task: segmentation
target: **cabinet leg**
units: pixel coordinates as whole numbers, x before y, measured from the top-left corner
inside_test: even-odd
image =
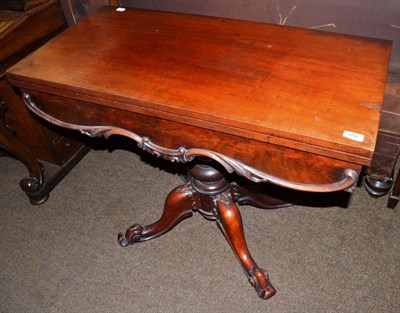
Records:
[[[367,191],[371,196],[376,197],[380,197],[386,195],[391,189],[393,185],[393,180],[389,179],[385,181],[378,180],[371,177],[371,175],[366,175],[365,180],[364,186]]]
[[[48,193],[39,195],[41,196],[34,196],[39,192],[43,185],[44,179],[40,163],[33,157],[26,147],[19,143],[7,126],[4,119],[4,115],[7,109],[6,103],[2,102],[0,104],[0,148],[2,148],[10,154],[20,160],[26,167],[29,173],[29,177],[22,179],[20,183],[21,188],[26,192],[32,204],[40,204],[46,201],[48,197]]]
[[[398,172],[392,189],[389,195],[388,201],[387,203],[387,207],[390,208],[394,209],[399,202],[400,198],[400,169],[399,172]]]

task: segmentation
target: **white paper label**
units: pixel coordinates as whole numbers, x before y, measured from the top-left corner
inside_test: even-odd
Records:
[[[345,130],[342,136],[351,140],[353,140],[359,142],[363,142],[365,136],[362,134],[361,134],[354,132]]]

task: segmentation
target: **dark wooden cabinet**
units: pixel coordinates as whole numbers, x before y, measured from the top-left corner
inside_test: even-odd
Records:
[[[21,186],[33,204],[40,204],[46,200],[51,190],[80,159],[89,149],[82,143],[74,139],[65,131],[61,131],[34,118],[26,108],[19,93],[8,82],[5,75],[7,69],[28,54],[66,28],[66,22],[59,1],[40,0],[42,1],[8,1],[1,3],[0,20],[0,70],[0,144],[2,156],[12,156],[22,161],[27,168],[29,176],[21,180]]]
[[[371,165],[366,168],[366,177],[364,186],[371,195],[378,197],[385,195],[389,193],[388,208],[394,208],[398,204],[400,193],[400,184],[399,173],[395,173],[398,160],[400,153],[400,73],[389,73],[384,101],[382,109],[377,141]]]

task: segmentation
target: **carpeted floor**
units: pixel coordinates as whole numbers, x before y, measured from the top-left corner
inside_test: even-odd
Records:
[[[263,210],[247,206],[241,207],[248,245],[257,263],[268,270],[272,281],[278,292],[271,300],[261,301],[248,282],[229,246],[215,223],[207,221],[198,214],[184,221],[173,230],[160,238],[125,248],[119,247],[116,234],[135,222],[146,224],[155,221],[161,214],[165,197],[171,189],[181,183],[181,178],[165,167],[170,163],[161,162],[161,167],[142,161],[138,154],[116,149],[111,153],[107,151],[91,151],[53,191],[48,201],[40,206],[32,206],[19,187],[19,180],[28,173],[20,162],[9,158],[0,158],[0,222],[1,228],[0,255],[0,311],[8,313],[47,312],[230,312],[400,312],[400,221],[399,206],[394,210],[385,208],[386,199],[371,199],[363,188],[358,188],[351,198],[347,208],[320,201],[319,207],[299,206],[274,210]]]

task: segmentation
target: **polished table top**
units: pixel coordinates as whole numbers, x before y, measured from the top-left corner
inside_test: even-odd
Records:
[[[379,120],[379,113],[384,91],[391,46],[387,41],[362,38],[297,28],[217,18],[127,9],[124,13],[105,8],[68,30],[12,69],[12,79],[27,81],[103,98],[116,100],[128,105],[135,105],[175,114],[181,122],[183,117],[199,119],[222,131],[267,141],[270,136],[289,139],[297,143],[305,143],[340,151],[353,155],[363,163],[367,163],[374,149]],[[344,131],[365,135],[362,143],[343,136]]]

